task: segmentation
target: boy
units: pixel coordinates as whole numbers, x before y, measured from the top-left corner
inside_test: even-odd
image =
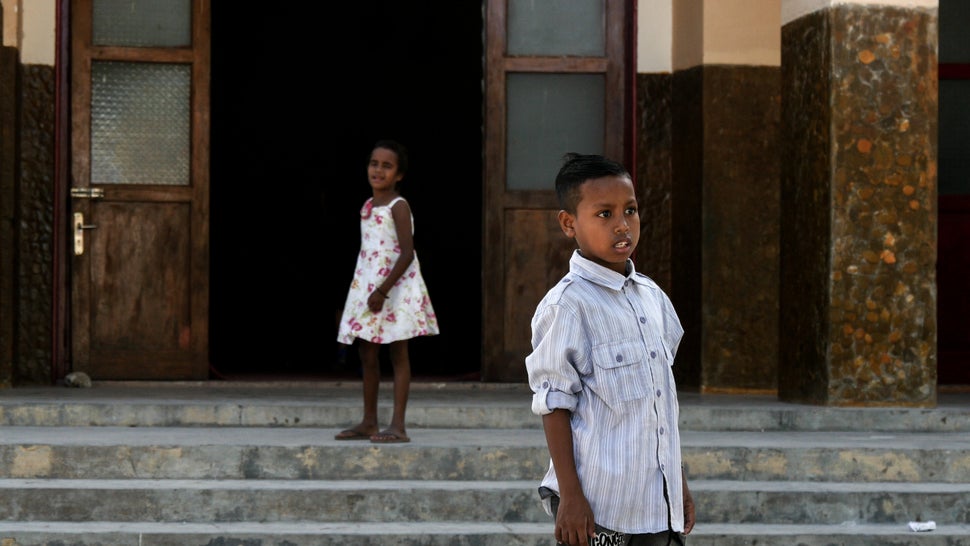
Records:
[[[551,463],[538,491],[549,514],[555,516],[555,537],[559,544],[574,546],[613,544],[636,546],[682,544],[694,526],[695,511],[681,463],[677,392],[671,367],[684,330],[667,295],[650,278],[635,272],[631,257],[639,240],[640,220],[631,176],[621,164],[598,155],[568,153],[555,181],[560,208],[558,220],[563,233],[577,242],[568,273],[541,300],[532,319],[532,352],[526,359],[529,384],[533,392],[532,411],[542,417]]]

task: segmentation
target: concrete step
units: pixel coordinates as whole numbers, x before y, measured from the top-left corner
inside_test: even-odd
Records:
[[[0,521],[85,521],[219,523],[257,521],[294,522],[421,522],[488,521],[508,523],[548,523],[552,521],[539,504],[536,481],[386,480],[14,480],[0,480],[4,501],[0,506]],[[691,484],[701,525],[726,523],[797,524],[809,521],[819,524],[906,524],[910,521],[934,521],[940,525],[965,524],[970,513],[970,484],[904,484],[889,482],[867,483],[695,480]]]
[[[467,521],[430,524],[422,523],[302,523],[257,522],[208,524],[140,522],[95,522],[0,522],[0,543],[26,546],[307,546],[555,546],[550,523],[498,523]],[[914,532],[899,524],[828,525],[714,524],[697,526],[687,540],[691,546],[970,546],[970,525],[940,526],[929,532]]]
[[[906,524],[911,521],[934,521],[938,524],[970,524],[970,483],[920,483],[874,482],[862,483],[840,482],[772,481],[695,480],[689,483],[700,520],[703,524],[755,523],[764,524],[801,524],[808,522],[831,525],[888,524]]]
[[[361,396],[359,383],[313,383],[259,384],[207,382],[104,382],[87,389],[40,387],[0,390],[0,426],[125,426],[343,428],[359,421],[361,413]],[[679,393],[683,430],[712,431],[804,431],[929,432],[970,432],[970,393],[940,394],[935,408],[868,407],[864,408],[830,407],[784,403],[769,395],[730,395]],[[408,427],[427,428],[541,429],[541,419],[531,413],[531,392],[525,384],[453,384],[419,383],[412,386],[407,415]],[[391,384],[381,384],[380,421],[389,422]]]
[[[550,520],[540,505],[536,481],[388,480],[54,480],[0,480],[4,501],[0,506],[0,521],[84,521],[218,523],[254,521],[335,523],[344,522],[387,522],[490,521],[510,523],[542,523]]]
[[[549,463],[540,419],[530,412],[531,394],[524,385],[415,385],[408,408],[409,443],[384,445],[333,440],[333,435],[361,418],[359,385],[163,385],[128,382],[83,389],[48,388],[0,390],[0,546],[170,545],[253,546],[405,545],[440,546],[553,546],[552,521],[540,508],[536,488]],[[970,396],[942,397],[936,408],[833,408],[788,404],[763,396],[710,396],[682,394],[681,421],[685,465],[698,507],[698,524],[688,541],[691,546],[883,546],[970,546]],[[381,423],[390,419],[390,385],[381,385]],[[935,531],[915,533],[905,524],[930,519],[937,524]]]
[[[365,441],[334,441],[335,429],[218,427],[0,427],[0,478],[123,479],[321,479],[517,480],[541,478],[548,465],[544,434],[533,429],[409,429],[411,443],[378,445]],[[927,483],[962,483],[970,476],[970,435],[959,433],[756,432],[719,432],[683,431],[682,444],[685,465],[691,479],[774,480]]]

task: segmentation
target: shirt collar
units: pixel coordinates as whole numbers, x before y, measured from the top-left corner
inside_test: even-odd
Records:
[[[639,284],[650,284],[637,274],[632,260],[628,258],[626,264],[627,275],[623,276],[615,271],[583,257],[577,248],[573,253],[570,259],[570,272],[593,283],[618,291],[622,289],[626,281],[630,280]]]

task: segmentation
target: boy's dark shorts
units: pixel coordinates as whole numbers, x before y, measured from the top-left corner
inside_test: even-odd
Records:
[[[686,535],[670,530],[658,533],[634,535],[613,531],[596,524],[595,529],[595,536],[589,539],[588,546],[686,546]],[[559,497],[548,488],[540,487],[540,496],[549,499],[553,517],[558,513]]]

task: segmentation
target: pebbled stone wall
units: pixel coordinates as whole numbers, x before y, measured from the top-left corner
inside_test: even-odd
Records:
[[[0,47],[0,389],[12,387],[13,375],[15,324],[14,314],[15,306],[15,238],[16,164],[17,90],[18,56],[15,48],[7,47]]]
[[[936,405],[936,261],[937,35],[936,11],[879,6],[839,6],[807,15],[784,26],[782,34],[783,98],[782,238],[781,357],[779,399],[833,405]]]
[[[53,67],[26,65],[21,68],[20,153],[20,176],[16,206],[17,236],[16,307],[17,320],[13,378],[14,385],[51,384],[52,338],[52,258],[54,254],[52,246],[54,202],[54,74]]]

